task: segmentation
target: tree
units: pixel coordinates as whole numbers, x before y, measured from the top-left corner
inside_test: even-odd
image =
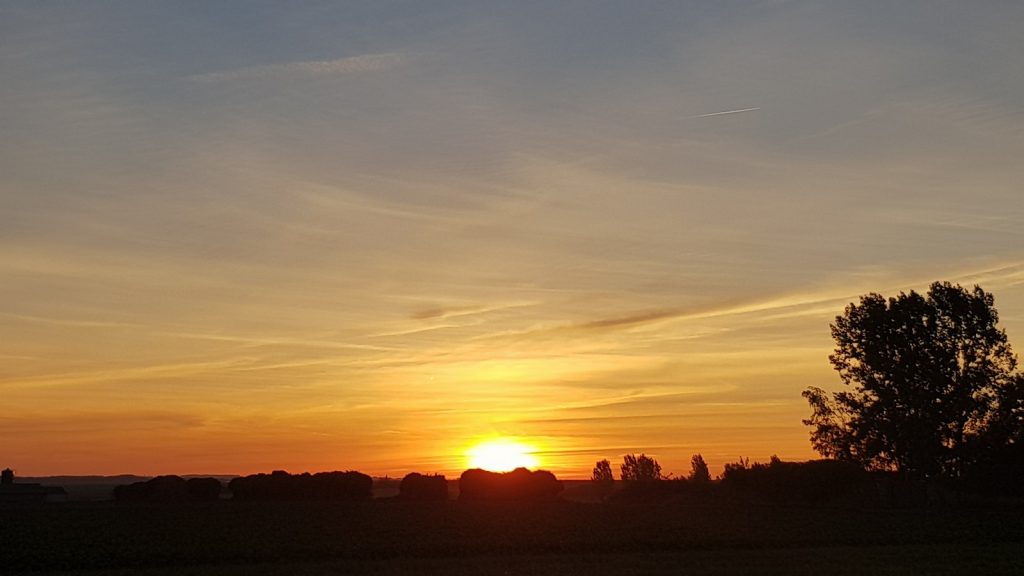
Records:
[[[710,482],[711,478],[709,469],[701,454],[694,454],[691,459],[691,472],[688,478],[691,481],[701,483],[705,483]]]
[[[431,475],[424,475],[416,472],[412,472],[403,477],[399,485],[399,497],[406,500],[425,501],[445,501],[449,499],[448,482],[444,475],[435,474]]]
[[[597,484],[602,485],[614,483],[614,479],[610,463],[607,459],[596,462],[592,472],[592,481]]]
[[[958,478],[968,466],[990,448],[1014,442],[1021,437],[1020,375],[1016,373],[1017,363],[1004,330],[998,328],[993,296],[977,286],[969,291],[957,285],[936,282],[924,296],[912,291],[887,299],[875,292],[861,297],[859,304],[850,303],[830,328],[837,347],[829,358],[847,390],[831,394],[814,386],[803,393],[813,412],[804,424],[812,427],[811,443],[822,456],[857,462],[869,469],[895,470],[918,482],[936,478]]]
[[[553,473],[543,470],[532,471],[522,467],[504,473],[492,472],[480,469],[471,469],[463,472],[459,481],[459,499],[465,501],[496,500],[554,500],[563,489],[563,483],[557,479]]]
[[[614,485],[614,479],[610,463],[606,458],[597,462],[593,468],[591,480],[597,488],[599,495],[603,498],[610,494]]]
[[[661,466],[656,460],[643,454],[639,456],[631,454],[625,456],[620,468],[622,480],[628,482],[648,482],[662,479],[661,472]]]

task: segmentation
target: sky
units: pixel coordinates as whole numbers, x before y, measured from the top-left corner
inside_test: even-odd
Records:
[[[812,459],[802,389],[842,387],[827,358],[833,346],[828,324],[861,294],[924,290],[936,279],[981,286],[992,293],[1011,343],[1024,348],[1024,4],[1010,0],[867,2],[762,1],[482,2],[0,2],[0,463],[26,475],[292,472],[345,469],[395,476],[414,471],[459,475],[474,444],[510,438],[532,446],[539,464],[562,477],[588,477],[595,460],[642,452],[657,458],[666,472],[686,474],[693,453],[702,453],[714,472],[731,460]]]

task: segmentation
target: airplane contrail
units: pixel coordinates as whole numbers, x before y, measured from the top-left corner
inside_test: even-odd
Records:
[[[723,115],[734,114],[753,111],[760,110],[760,107],[753,107],[751,108],[739,109],[709,113],[692,116],[690,118],[698,118],[714,116]]]

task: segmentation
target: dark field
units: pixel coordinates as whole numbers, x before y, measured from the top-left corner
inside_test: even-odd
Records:
[[[155,505],[104,503],[78,503],[0,508],[0,571],[62,572],[94,570],[102,574],[137,573],[138,568],[149,574],[403,574],[650,574],[655,573],[748,574],[1024,574],[1024,515],[1018,506],[996,509],[884,509],[872,510],[723,506],[710,507],[657,504],[556,502],[547,504],[415,503],[392,501],[353,503],[301,502],[251,503],[225,501],[207,504]]]
[[[267,576],[285,574],[297,576],[350,575],[390,576],[412,574],[465,576],[474,575],[608,575],[629,576],[697,574],[708,576],[745,575],[763,576],[946,575],[976,574],[983,575],[1021,575],[1020,551],[1017,544],[948,546],[936,545],[914,545],[879,547],[840,547],[824,548],[687,550],[663,552],[627,552],[560,554],[497,554],[462,557],[439,557],[245,564],[223,564],[167,568],[117,569],[73,573],[94,576],[142,575],[147,576]]]

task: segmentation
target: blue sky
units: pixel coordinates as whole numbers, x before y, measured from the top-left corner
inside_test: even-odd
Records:
[[[828,365],[829,321],[861,293],[923,289],[934,279],[980,284],[994,294],[1012,343],[1024,332],[1024,153],[1023,5],[1013,2],[762,2],[366,3],[0,2],[0,342],[0,388],[10,408],[0,419],[0,432],[23,440],[3,454],[27,472],[230,472],[357,467],[373,473],[459,470],[464,449],[481,438],[507,436],[530,440],[557,472],[585,475],[594,460],[636,450],[658,455],[667,471],[683,471],[698,450],[715,468],[739,456],[809,458],[802,388],[840,385]]]

